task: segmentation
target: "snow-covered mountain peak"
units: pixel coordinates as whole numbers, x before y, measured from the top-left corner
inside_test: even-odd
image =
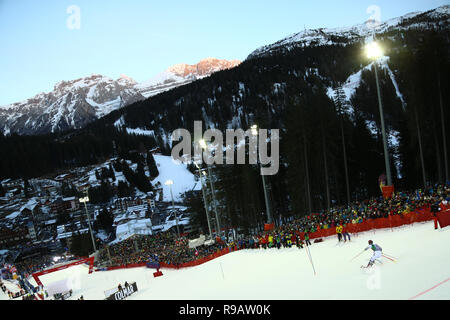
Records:
[[[191,65],[183,63],[174,65],[165,71],[170,72],[182,77],[193,76],[202,76],[209,75],[215,72],[222,70],[231,68],[237,66],[241,62],[237,60],[227,61],[229,60],[222,60],[214,58],[207,58],[200,60],[197,64]]]
[[[374,34],[378,34],[386,32],[393,29],[404,30],[421,27],[430,27],[430,24],[441,25],[447,25],[450,21],[450,5],[444,5],[433,10],[422,12],[412,12],[399,17],[387,20],[383,22],[371,20],[365,22],[357,25],[347,27],[308,29],[291,35],[272,44],[261,47],[252,52],[247,59],[251,59],[260,56],[264,56],[269,54],[274,51],[288,51],[295,47],[303,47],[318,46],[349,43],[370,37]]]
[[[138,83],[130,77],[123,74],[116,80],[100,74],[96,74],[72,80],[56,82],[52,91],[47,93],[40,93],[29,99],[0,107],[0,130],[5,134],[13,133],[24,134],[33,134],[53,132],[73,128],[80,128],[88,123],[109,113],[130,104],[176,87],[210,75],[214,72],[235,66],[241,62],[207,58],[194,65],[182,64],[175,65],[147,81]]]
[[[124,74],[121,74],[119,78],[118,77],[117,81],[123,84],[129,84],[134,85],[138,83],[135,80],[128,76]]]
[[[215,72],[227,69],[234,67],[240,64],[241,62],[237,60],[231,60],[231,61],[212,58],[206,58],[193,65],[190,65],[185,63],[175,64],[152,78],[137,85],[136,86],[146,98],[156,94],[166,91],[178,86],[183,85],[201,78],[209,76]]]

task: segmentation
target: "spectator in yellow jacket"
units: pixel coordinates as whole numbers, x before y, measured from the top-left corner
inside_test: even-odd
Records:
[[[338,241],[340,242],[342,238],[342,232],[343,228],[342,225],[338,225],[336,228],[336,232],[338,236]]]
[[[273,236],[270,234],[268,238],[269,244],[269,248],[273,247]]]

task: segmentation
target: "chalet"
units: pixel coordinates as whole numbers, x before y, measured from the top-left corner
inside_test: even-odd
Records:
[[[63,199],[64,204],[65,202],[66,210],[72,211],[75,211],[79,209],[80,207],[80,203],[78,197],[72,196],[74,197],[70,197],[64,198]]]
[[[62,174],[54,178],[54,180],[59,182],[70,181],[73,177],[73,175],[69,173],[64,173],[66,174]]]
[[[115,206],[117,210],[123,211],[127,211],[129,207],[135,207],[133,206],[144,205],[142,204],[147,203],[146,201],[140,198],[134,198],[128,197],[130,198],[123,198],[117,199],[114,203]]]
[[[39,214],[40,212],[40,203],[34,198],[30,200],[19,209],[20,213],[24,216],[34,217],[34,216]]]
[[[21,179],[11,180],[13,179],[6,179],[1,182],[2,186],[8,191],[9,190],[18,188],[22,189],[23,185],[23,180]]]
[[[159,147],[155,147],[157,148],[154,148],[148,151],[150,152],[150,153],[154,155],[157,154],[161,154],[161,149]]]
[[[53,213],[69,211],[75,211],[79,209],[80,207],[80,203],[78,198],[76,197],[69,197],[65,198],[59,197],[54,201],[53,201],[51,205],[50,205],[52,214]]]
[[[83,192],[87,191],[91,186],[89,183],[83,183],[81,184],[76,184],[76,189],[77,187],[78,191]]]
[[[37,236],[35,228],[33,222],[29,221],[27,224],[28,233],[30,238],[33,242],[37,240]]]
[[[58,191],[56,186],[49,184],[47,185],[45,185],[41,187],[41,190],[49,194],[54,193],[52,192],[56,192]]]
[[[10,248],[17,245],[22,245],[26,244],[30,242],[29,230],[25,227],[8,228],[4,227],[0,227],[0,248],[7,249],[5,248]]]
[[[138,205],[130,207],[129,207],[125,213],[117,215],[114,220],[114,225],[118,225],[129,222],[129,221],[138,219],[142,219],[146,217],[147,215],[148,206],[146,204],[142,205]]]

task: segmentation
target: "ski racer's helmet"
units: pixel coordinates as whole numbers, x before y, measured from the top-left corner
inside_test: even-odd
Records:
[[[374,241],[370,240],[367,242],[371,245],[374,243],[372,242]]]

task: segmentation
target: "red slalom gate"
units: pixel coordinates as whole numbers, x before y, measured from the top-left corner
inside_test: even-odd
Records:
[[[441,228],[443,228],[450,225],[450,209],[446,209],[441,211],[436,214],[437,219]]]
[[[39,278],[40,276],[58,271],[63,270],[72,266],[79,265],[84,263],[89,262],[89,274],[93,272],[94,258],[95,257],[91,257],[89,258],[83,259],[78,261],[50,269],[34,273],[32,275],[38,286],[42,286],[42,283]]]

